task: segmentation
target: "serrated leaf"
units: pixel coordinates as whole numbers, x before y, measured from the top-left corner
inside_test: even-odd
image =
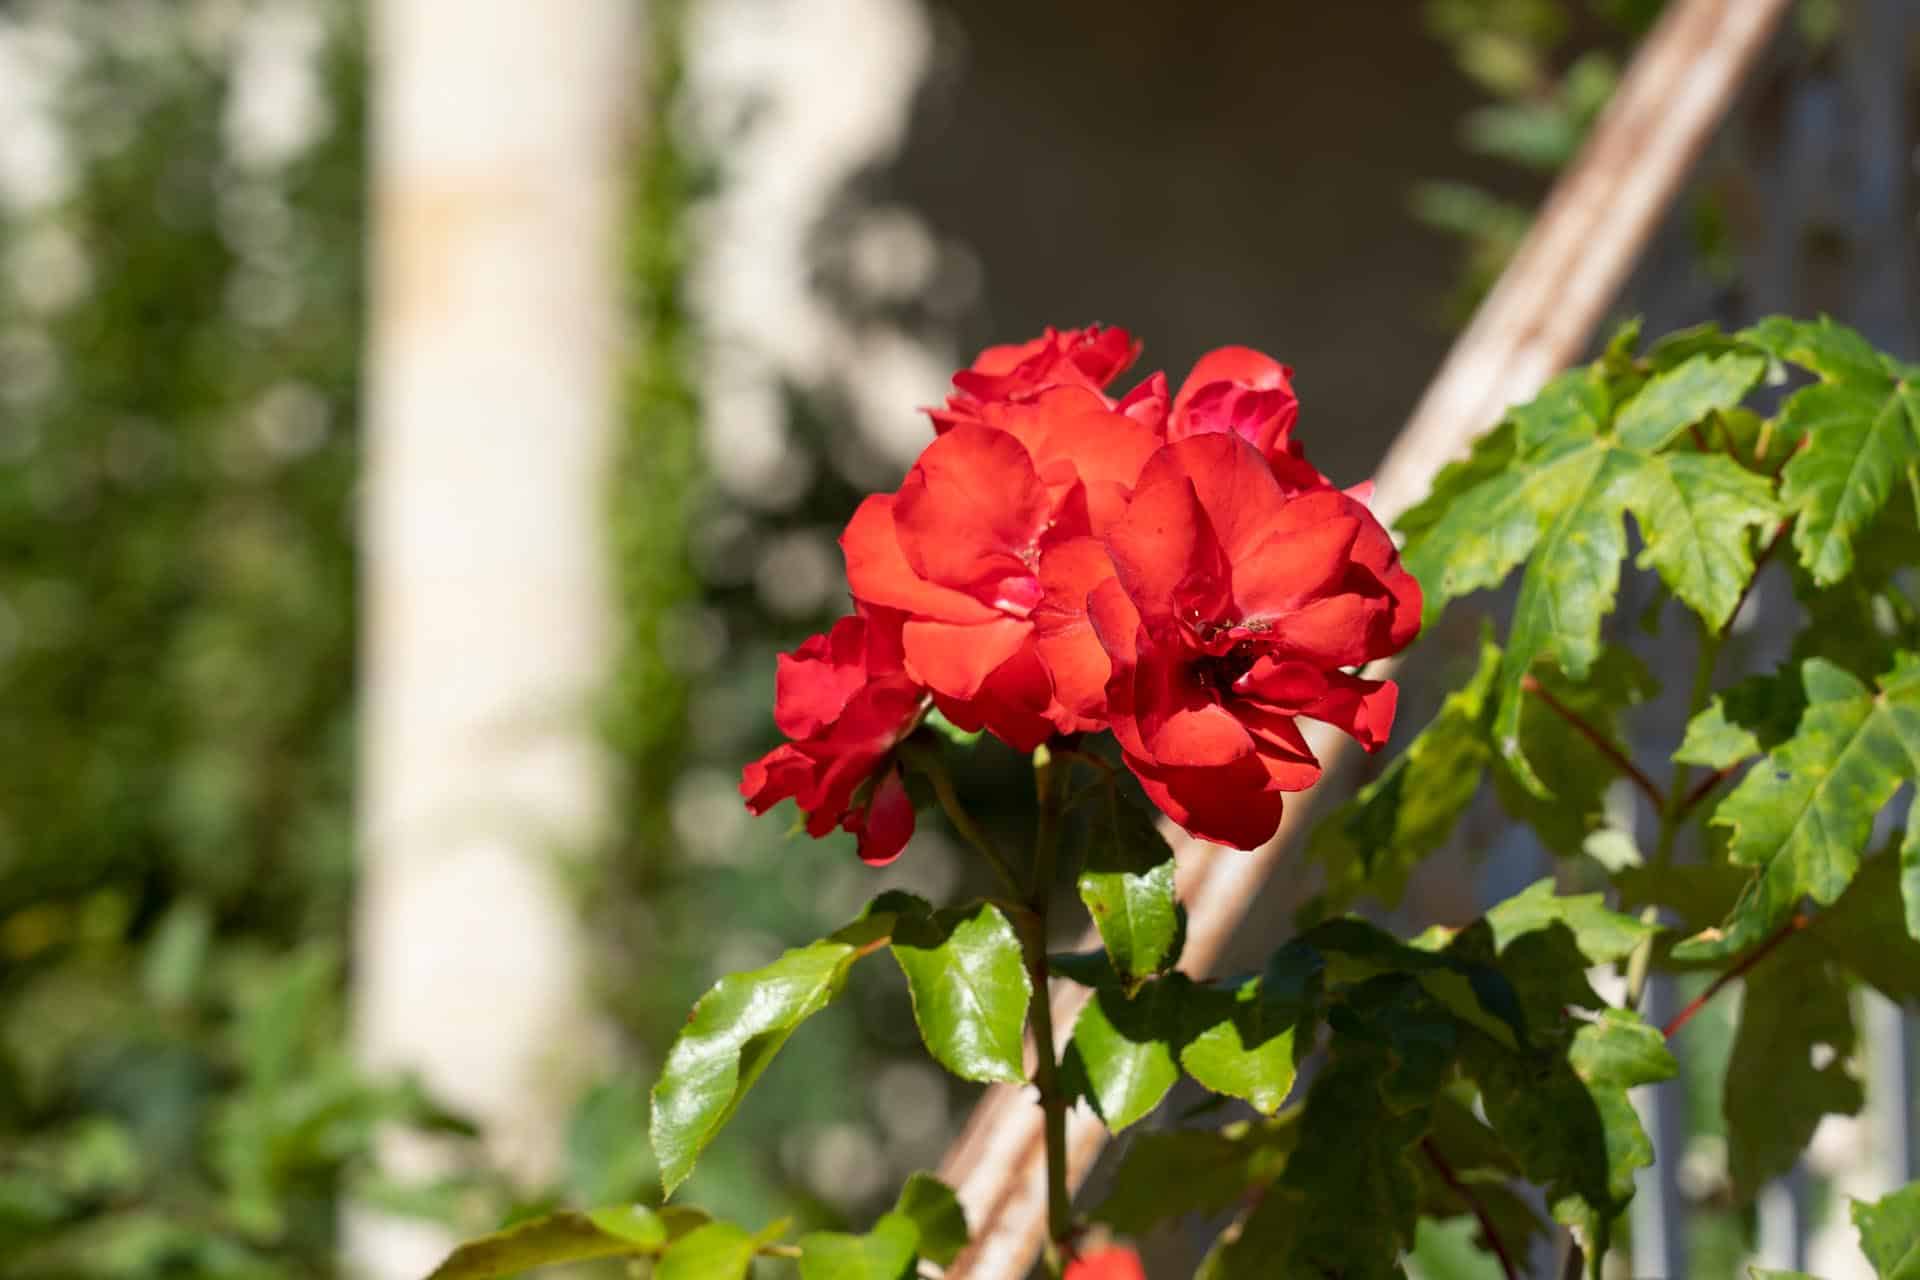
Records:
[[[1623,482],[1621,497],[1638,522],[1644,545],[1636,563],[1642,568],[1653,568],[1679,599],[1692,607],[1710,629],[1717,630],[1727,622],[1756,571],[1752,531],[1771,528],[1782,518],[1770,481],[1722,454],[1681,452],[1642,457]]]
[[[1673,757],[1676,762],[1727,769],[1779,744],[1791,735],[1806,707],[1805,691],[1796,671],[1779,674],[1752,677],[1714,696],[1707,707],[1689,722],[1682,742]]]
[[[1462,497],[1483,483],[1507,472],[1512,464],[1517,448],[1515,425],[1509,420],[1474,440],[1467,457],[1445,464],[1436,476],[1426,497],[1395,520],[1395,527],[1410,544],[1443,520]]]
[[[1298,1143],[1283,1173],[1233,1235],[1215,1247],[1196,1274],[1196,1280],[1266,1280],[1275,1277],[1336,1276],[1375,1280],[1401,1275],[1397,1258],[1413,1244],[1420,1183],[1408,1155],[1425,1127],[1425,1109],[1402,1110],[1387,1104],[1382,1093],[1383,1056],[1367,1053],[1357,1059],[1336,1057],[1316,1078],[1301,1117]]]
[[[1920,660],[1904,653],[1874,691],[1840,668],[1815,658],[1801,665],[1801,676],[1807,704],[1794,735],[1768,754],[1718,807],[1711,822],[1731,828],[1730,860],[1759,871],[1723,930],[1683,942],[1675,954],[1683,960],[1706,959],[1742,950],[1760,940],[1805,894],[1821,904],[1832,903],[1847,887],[1870,840],[1876,816],[1904,782],[1920,774]]]
[[[1243,1099],[1266,1117],[1276,1114],[1290,1092],[1296,1075],[1295,1032],[1319,995],[1320,957],[1310,947],[1281,948],[1265,972],[1230,991],[1195,991],[1189,1000],[1193,1008],[1179,1060],[1190,1076],[1211,1091]]]
[[[1555,377],[1530,401],[1510,409],[1509,416],[1515,425],[1517,446],[1522,456],[1533,455],[1566,442],[1589,440],[1605,428],[1611,406],[1607,386],[1596,369],[1583,367],[1567,371]]]
[[[1862,1249],[1881,1280],[1920,1280],[1920,1182],[1915,1182],[1872,1203],[1853,1201],[1850,1206],[1852,1220],[1860,1236]]]
[[[1491,1054],[1476,1045],[1467,1058],[1468,1069],[1480,1085],[1488,1119],[1519,1160],[1528,1178],[1544,1187],[1557,1219],[1582,1228],[1591,1257],[1604,1253],[1612,1222],[1633,1196],[1633,1170],[1651,1164],[1654,1151],[1627,1096],[1630,1088],[1672,1077],[1677,1068],[1659,1033],[1628,1010],[1607,1010],[1599,1021],[1581,1025],[1562,1054],[1549,1048],[1530,1055]]]
[[[1605,908],[1602,894],[1556,896],[1551,877],[1540,880],[1486,912],[1486,918],[1493,931],[1496,947],[1504,951],[1509,942],[1522,935],[1562,924],[1571,930],[1582,953],[1591,964],[1611,963],[1623,958],[1657,930],[1655,926]]]
[[[669,1053],[653,1092],[652,1141],[664,1188],[669,1195],[684,1181],[703,1150],[796,1027],[828,1004],[840,992],[853,962],[885,941],[892,919],[884,916],[868,918],[828,938],[788,952],[766,968],[723,978],[700,999]]]
[[[920,1235],[914,1223],[899,1213],[885,1214],[868,1234],[860,1235],[832,1232],[813,1232],[801,1237],[799,1268],[803,1280],[900,1280],[912,1274]]]
[[[1151,1112],[1178,1079],[1177,1052],[1184,1014],[1182,1002],[1192,985],[1177,973],[1149,983],[1131,998],[1113,987],[1096,991],[1076,1020],[1068,1053],[1068,1069],[1084,1082],[1090,1102],[1111,1131],[1117,1134]]]
[[[1550,794],[1523,752],[1520,728],[1524,697],[1522,683],[1537,661],[1551,660],[1574,682],[1584,681],[1601,652],[1600,625],[1613,606],[1626,549],[1621,486],[1639,468],[1632,456],[1597,443],[1571,445],[1555,464],[1556,483],[1550,491],[1559,508],[1536,544],[1522,577],[1500,674],[1500,702],[1492,725],[1496,748],[1526,789],[1544,797]]]
[[[894,924],[892,951],[908,981],[916,1023],[930,1052],[941,1065],[961,1078],[986,1082],[1023,1082],[1023,1031],[1032,992],[1018,933],[997,907],[987,903],[926,914],[902,913]]]
[[[1542,697],[1525,696],[1521,702],[1519,739],[1523,753],[1550,794],[1544,797],[1529,789],[1504,757],[1496,761],[1493,773],[1496,794],[1507,813],[1530,826],[1548,848],[1568,856],[1578,853],[1605,817],[1608,793],[1617,776],[1617,766]],[[1622,741],[1617,729],[1621,712],[1642,702],[1657,689],[1652,674],[1630,650],[1617,644],[1603,651],[1583,682],[1575,682],[1548,666],[1532,673],[1546,695],[1612,742]]]
[[[912,1222],[918,1234],[918,1254],[942,1267],[949,1266],[968,1242],[969,1232],[963,1209],[951,1188],[932,1174],[917,1172],[910,1175],[899,1196],[894,1211]]]
[[[676,1208],[657,1212],[639,1204],[586,1212],[561,1212],[534,1219],[461,1245],[432,1273],[428,1280],[500,1280],[545,1266],[621,1256],[657,1256],[669,1242],[705,1224],[709,1219],[698,1211]]]
[[[654,1280],[744,1280],[751,1268],[758,1246],[756,1238],[737,1225],[725,1222],[711,1222],[688,1233],[669,1248],[654,1269]]]
[[[1396,904],[1410,870],[1445,842],[1478,791],[1492,754],[1487,734],[1489,692],[1500,661],[1500,648],[1483,634],[1477,669],[1466,684],[1447,696],[1437,716],[1377,778],[1367,784],[1317,826],[1309,843],[1308,855],[1328,868],[1326,908],[1335,912],[1346,909],[1367,891],[1387,905]]]
[[[1078,890],[1095,923],[1117,975],[1129,987],[1170,967],[1176,958],[1182,925],[1176,898],[1173,852],[1149,812],[1126,801],[1116,787],[1109,787],[1091,827],[1084,868],[1078,878]]]
[[[1863,1100],[1861,1085],[1847,1073],[1845,1062],[1856,1044],[1847,981],[1818,948],[1799,938],[1770,955],[1745,978],[1740,1018],[1724,1080],[1723,1106],[1727,1129],[1729,1173],[1736,1193],[1743,1200],[1755,1195],[1764,1183],[1790,1170],[1826,1114],[1857,1114]],[[1822,1045],[1828,1059],[1816,1068],[1812,1055]]]
[[[1774,355],[1816,372],[1823,380],[1793,395],[1780,412],[1779,429],[1802,444],[1783,472],[1782,499],[1798,516],[1792,540],[1802,563],[1819,585],[1831,585],[1845,578],[1853,567],[1857,536],[1888,501],[1897,482],[1920,485],[1920,389],[1912,369],[1878,354],[1858,333],[1827,321],[1809,325],[1776,319],[1759,324],[1745,336]]]
[[[1683,430],[1706,419],[1711,413],[1736,407],[1764,372],[1765,361],[1757,356],[1726,354],[1718,356],[1697,355],[1653,377],[1619,409],[1614,432],[1628,447],[1650,453],[1664,447]]]
[[[1867,858],[1846,891],[1830,906],[1818,914],[1808,928],[1815,945],[1855,975],[1900,1004],[1920,1000],[1920,942],[1906,929],[1906,914],[1901,895],[1903,868],[1899,851],[1887,850]]]
[[[1129,1142],[1106,1199],[1090,1215],[1125,1235],[1140,1235],[1162,1222],[1189,1214],[1214,1215],[1277,1179],[1298,1136],[1298,1110],[1276,1119],[1231,1124],[1217,1131],[1181,1130],[1142,1133]]]

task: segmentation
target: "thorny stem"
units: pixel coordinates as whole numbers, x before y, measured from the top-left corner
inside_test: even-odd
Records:
[[[1032,886],[1029,898],[1030,924],[1024,935],[1027,965],[1032,987],[1029,1018],[1036,1054],[1034,1081],[1044,1115],[1048,1200],[1048,1229],[1044,1258],[1050,1276],[1062,1276],[1064,1263],[1061,1247],[1072,1235],[1071,1202],[1067,1184],[1066,1117],[1068,1101],[1060,1085],[1049,997],[1047,946],[1047,916],[1055,875],[1062,787],[1070,769],[1057,767],[1044,748],[1035,755],[1035,776],[1039,807],[1035,843]]]
[[[1785,923],[1732,967],[1715,978],[1705,990],[1664,1025],[1662,1035],[1670,1039],[1680,1030],[1725,987],[1748,973],[1785,941],[1811,923],[1812,916],[1804,912],[1797,912]]]
[[[1658,810],[1666,808],[1666,800],[1649,776],[1630,760],[1625,753],[1575,710],[1561,701],[1534,676],[1528,675],[1522,681],[1523,691],[1534,696],[1583,736],[1627,778],[1643,792]]]
[[[1422,1151],[1443,1181],[1472,1211],[1487,1242],[1500,1263],[1506,1280],[1519,1280],[1520,1273],[1502,1241],[1486,1208],[1458,1176],[1429,1136],[1421,1139]]]

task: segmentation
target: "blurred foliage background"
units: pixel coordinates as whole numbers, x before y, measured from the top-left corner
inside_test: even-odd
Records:
[[[734,790],[740,763],[770,746],[773,659],[842,610],[834,534],[862,492],[898,468],[885,449],[849,426],[844,389],[784,384],[779,405],[798,458],[790,491],[752,501],[715,483],[702,462],[700,367],[708,347],[689,297],[703,200],[729,181],[724,158],[684,127],[690,0],[651,3],[650,117],[667,122],[637,145],[626,282],[632,322],[626,431],[609,485],[623,631],[601,725],[621,764],[619,838],[579,876],[603,1002],[623,1039],[622,1067],[579,1102],[559,1183],[511,1188],[482,1168],[440,1187],[389,1185],[372,1165],[372,1131],[394,1121],[464,1132],[405,1082],[364,1080],[350,1065],[344,1007],[353,879],[354,538],[366,186],[364,15],[360,3],[293,5],[256,0],[0,0],[0,76],[58,126],[59,143],[14,120],[0,156],[0,1272],[25,1277],[323,1277],[337,1274],[338,1210],[346,1197],[479,1226],[558,1200],[600,1203],[655,1194],[645,1130],[647,1084],[685,1010],[711,981],[839,925],[893,879],[861,867],[846,847],[792,844],[778,819],[750,823]],[[1575,151],[1662,0],[1428,0],[1424,76],[1438,102],[1474,98],[1457,155],[1392,157],[1431,178],[1408,194],[1418,219],[1456,239],[1461,258],[1429,294],[1390,301],[1459,322],[1505,263],[1547,181]],[[967,1098],[921,1058],[900,984],[861,970],[853,996],[820,1016],[703,1162],[689,1194],[749,1221],[788,1212],[830,1226],[861,1217],[908,1171],[936,1161]],[[985,746],[962,785],[999,796],[982,808],[1018,825],[1025,784],[1010,755]],[[967,869],[931,819],[910,856],[916,889],[938,899]],[[273,59],[298,55],[315,70],[291,102],[274,100]],[[1457,1240],[1422,1248],[1429,1275],[1455,1275]],[[1416,350],[1381,357],[1412,388],[1429,362]],[[945,313],[909,299],[893,308],[938,331]],[[1729,1267],[1748,1226],[1732,1216],[1719,1244]],[[1815,31],[1831,5],[1808,3],[1802,22]],[[1711,1112],[1712,1067],[1697,1087]]]

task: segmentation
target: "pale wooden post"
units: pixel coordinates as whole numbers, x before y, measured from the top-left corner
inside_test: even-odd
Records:
[[[414,1071],[437,1096],[482,1124],[492,1157],[521,1178],[545,1179],[558,1169],[566,1111],[597,1056],[577,914],[560,874],[564,859],[593,847],[608,814],[607,774],[591,716],[613,652],[603,490],[617,409],[621,229],[640,0],[377,0],[373,7],[373,279],[366,473],[360,842],[362,865],[354,973],[358,1046],[369,1068]],[[416,1225],[358,1213],[350,1248],[360,1272],[377,1280],[423,1275],[448,1242]],[[393,1134],[384,1155],[400,1175],[432,1169],[433,1150]]]

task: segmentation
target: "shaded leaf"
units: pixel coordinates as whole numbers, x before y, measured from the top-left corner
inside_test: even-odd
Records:
[[[1522,697],[1518,732],[1522,751],[1549,794],[1544,797],[1529,788],[1504,758],[1495,761],[1495,791],[1506,812],[1531,827],[1549,849],[1568,855],[1578,854],[1605,818],[1607,795],[1618,777],[1617,766],[1541,697]],[[1533,672],[1543,691],[1609,741],[1620,743],[1619,713],[1645,700],[1658,688],[1650,671],[1629,649],[1613,645],[1602,652],[1584,682],[1575,682],[1548,666]]]
[[[799,1023],[825,1007],[840,992],[853,962],[885,941],[892,919],[884,915],[865,919],[831,937],[787,953],[766,968],[723,978],[700,999],[670,1052],[653,1092],[652,1143],[668,1195],[691,1173],[698,1156]]]
[[[1745,977],[1740,1018],[1724,1080],[1723,1106],[1727,1129],[1729,1173],[1737,1196],[1750,1199],[1765,1182],[1790,1170],[1826,1114],[1855,1115],[1864,1100],[1860,1084],[1846,1072],[1845,1060],[1856,1045],[1847,981],[1807,939],[1795,939],[1771,954]],[[1824,1046],[1825,1062],[1815,1067],[1815,1049]]]
[[[1904,871],[1900,855],[1891,849],[1868,858],[1840,898],[1816,916],[1808,929],[1818,946],[1848,970],[1892,1000],[1903,1003],[1920,1000],[1920,942],[1907,930],[1901,890]]]
[[[918,1251],[921,1256],[943,1267],[950,1264],[967,1243],[969,1232],[963,1209],[951,1188],[930,1173],[917,1172],[909,1176],[898,1198],[894,1212],[913,1222],[918,1235]]]
[[[1715,768],[1728,768],[1770,749],[1791,736],[1806,706],[1805,691],[1795,671],[1752,677],[1713,696],[1708,706],[1688,723],[1683,741],[1673,756],[1675,761]]]
[[[1851,880],[1870,839],[1875,818],[1903,783],[1920,773],[1920,659],[1903,654],[1874,691],[1844,670],[1816,658],[1801,665],[1807,705],[1794,734],[1765,757],[1720,804],[1711,822],[1731,828],[1729,858],[1758,872],[1722,930],[1709,931],[1675,948],[1681,959],[1701,959],[1734,953],[1756,943],[1790,911],[1804,893],[1823,905],[1835,901]]]
[[[1115,987],[1097,990],[1076,1020],[1067,1057],[1067,1069],[1085,1083],[1088,1098],[1109,1129],[1117,1134],[1152,1111],[1178,1079],[1177,1050],[1183,1016],[1182,999],[1193,987],[1178,973],[1150,982],[1131,998]]]
[[[1189,999],[1193,1007],[1179,1060],[1190,1076],[1208,1089],[1244,1100],[1264,1115],[1273,1116],[1285,1101],[1294,1083],[1296,1028],[1310,1013],[1319,993],[1320,957],[1309,947],[1287,947],[1277,952],[1266,972],[1230,991],[1195,990]]]
[[[1297,1138],[1299,1111],[1272,1120],[1237,1122],[1217,1131],[1181,1130],[1143,1133],[1130,1141],[1107,1197],[1090,1215],[1123,1234],[1140,1235],[1163,1221],[1189,1214],[1216,1215],[1278,1177]]]
[[[1118,787],[1109,787],[1091,827],[1084,868],[1078,878],[1078,891],[1099,932],[1117,975],[1130,987],[1170,967],[1176,958],[1182,926],[1175,894],[1173,852],[1149,812],[1123,798]]]
[[[941,1065],[962,1078],[976,1081],[1023,1082],[1023,1031],[1032,992],[1018,933],[998,908],[988,903],[929,913],[901,913],[894,925],[892,952],[908,981],[916,1023],[930,1052]]]
[[[1466,684],[1448,695],[1436,717],[1377,778],[1367,784],[1316,827],[1308,847],[1309,856],[1328,866],[1327,909],[1338,912],[1369,892],[1390,906],[1397,902],[1410,870],[1445,842],[1478,791],[1492,754],[1488,733],[1489,691],[1500,661],[1500,648],[1483,634],[1477,668]]]

